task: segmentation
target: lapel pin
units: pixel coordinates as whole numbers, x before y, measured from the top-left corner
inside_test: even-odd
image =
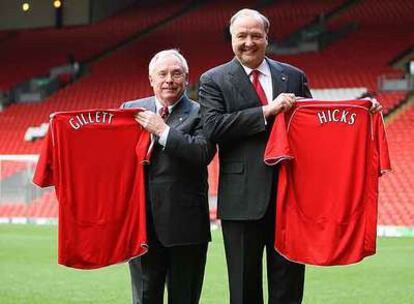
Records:
[[[284,75],[282,75],[281,78],[282,81],[286,81],[287,79],[288,78]]]

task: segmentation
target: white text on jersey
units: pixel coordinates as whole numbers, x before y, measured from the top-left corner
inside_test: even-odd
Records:
[[[320,124],[322,124],[330,122],[339,122],[347,124],[352,125],[355,123],[356,117],[356,113],[351,113],[347,111],[338,109],[333,109],[335,110],[329,110],[318,112],[317,115],[320,122]]]
[[[91,124],[95,124],[99,123],[104,124],[111,124],[114,114],[106,112],[97,111],[95,112],[90,112],[77,114],[76,116],[69,119],[69,123],[73,129],[77,130],[83,126]]]

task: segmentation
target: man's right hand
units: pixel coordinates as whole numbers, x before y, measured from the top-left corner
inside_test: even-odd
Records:
[[[155,136],[160,136],[167,127],[167,125],[164,121],[158,114],[154,113],[151,111],[144,111],[142,112],[138,112],[135,116],[135,120],[145,129],[152,134],[157,135]]]
[[[291,108],[295,103],[296,102],[296,98],[294,94],[292,93],[281,93],[270,104],[263,106],[263,111],[264,115],[266,118],[277,115],[277,114],[281,112],[285,112]]]

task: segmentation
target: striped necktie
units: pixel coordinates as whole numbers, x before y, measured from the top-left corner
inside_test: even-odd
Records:
[[[167,120],[170,113],[169,114],[169,110],[167,106],[163,106],[163,107],[159,109],[159,114],[164,121],[166,121]]]

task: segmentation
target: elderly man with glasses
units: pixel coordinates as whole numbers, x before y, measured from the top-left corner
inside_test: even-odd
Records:
[[[151,162],[146,168],[145,177],[146,185],[148,253],[129,262],[132,286],[133,303],[158,304],[163,303],[165,283],[168,290],[168,303],[193,304],[199,303],[203,280],[206,260],[207,244],[211,240],[209,218],[207,172],[207,166],[215,154],[215,147],[207,141],[203,135],[199,105],[185,95],[189,69],[185,58],[175,49],[158,52],[149,63],[149,80],[155,96],[123,103],[122,108],[145,108],[146,111],[138,113],[136,119],[139,124],[153,135],[155,143],[151,157]]]

